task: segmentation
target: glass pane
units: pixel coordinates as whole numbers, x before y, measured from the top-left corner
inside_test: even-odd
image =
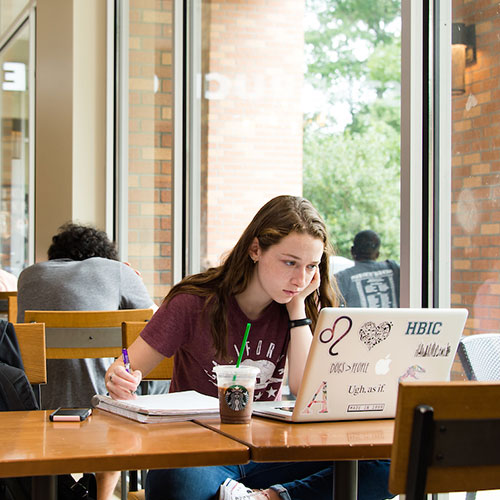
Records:
[[[325,218],[339,254],[348,260],[354,235],[365,228],[377,231],[382,238],[381,259],[391,258],[399,261],[400,95],[400,37],[401,25],[400,0],[348,2],[333,0],[315,0],[242,2],[234,0],[202,0],[201,74],[199,78],[202,194],[201,268],[217,264],[222,255],[233,245],[258,208],[273,196],[280,194],[303,194],[316,205]]]
[[[29,0],[1,0],[0,19],[0,35],[5,31],[21,12],[29,2]]]
[[[201,107],[201,159],[202,191],[201,266],[205,267],[217,264],[222,254],[233,245],[258,208],[275,195],[286,193],[299,195],[302,191],[302,113],[301,94],[303,85],[304,47],[303,21],[305,4],[301,1],[285,2],[243,2],[231,0],[203,0],[202,5],[202,73],[200,77]]]
[[[28,133],[29,107],[28,89],[29,47],[29,28],[25,25],[0,53],[0,62],[2,86],[0,92],[0,109],[2,124],[1,130],[0,179],[1,183],[0,202],[0,246],[1,268],[16,275],[28,264],[28,219],[29,167]]]
[[[400,230],[400,125],[401,39],[401,0],[348,2],[336,0],[306,0],[306,64],[304,102],[304,194],[320,208],[326,220],[339,255],[352,260],[353,237],[360,231],[373,230],[380,236],[381,243],[379,260],[392,259],[399,262]],[[374,303],[389,304],[390,299],[379,291],[374,296]],[[334,270],[349,265],[347,260],[335,259]],[[373,288],[381,288],[384,284],[377,285],[372,279]],[[366,303],[371,303],[365,286]]]
[[[173,82],[173,0],[157,1],[131,0],[129,6],[129,97],[129,169],[128,218],[129,238],[128,253],[131,264],[141,272],[148,291],[158,304],[165,296],[171,283],[171,258],[172,236],[171,228],[172,192],[173,96],[172,92]]]
[[[451,304],[455,307],[465,307],[470,311],[464,334],[500,333],[500,197],[500,108],[498,91],[500,63],[498,56],[500,48],[500,13],[497,2],[473,0],[468,2],[454,0],[452,14],[453,27],[452,66],[452,215],[452,277]],[[456,377],[464,376],[457,363]]]

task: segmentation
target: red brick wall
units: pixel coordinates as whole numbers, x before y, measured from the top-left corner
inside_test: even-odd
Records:
[[[475,24],[477,45],[477,62],[466,68],[465,76],[466,90],[465,95],[453,97],[452,159],[453,170],[452,203],[452,306],[466,306],[470,311],[465,333],[500,332],[500,152],[500,67],[499,50],[500,16],[497,2],[490,0],[475,1],[453,0],[453,21]]]
[[[200,92],[202,111],[201,143],[202,175],[202,265],[217,263],[222,253],[231,247],[258,208],[271,197],[283,193],[298,194],[302,192],[302,95],[304,44],[303,36],[304,0],[285,2],[278,0],[213,0],[204,2],[202,13],[203,40],[201,85]],[[150,292],[159,302],[171,286],[172,142],[173,69],[172,64],[172,1],[130,0],[129,159],[129,259],[142,273]],[[159,87],[154,91],[155,75],[159,80]]]
[[[217,264],[222,253],[230,249],[258,209],[271,198],[279,194],[302,194],[302,107],[301,102],[304,65],[304,1],[260,0],[213,0],[204,2],[203,15],[203,120],[203,180],[206,190],[203,195],[206,227],[202,235],[203,253],[202,265]]]
[[[150,293],[158,304],[166,294],[172,282],[171,268],[172,162],[173,120],[173,74],[172,59],[173,37],[172,30],[173,0],[130,0],[129,73],[129,190],[128,217],[129,231],[129,260],[141,273]]]

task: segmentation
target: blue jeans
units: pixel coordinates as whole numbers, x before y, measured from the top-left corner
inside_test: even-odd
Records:
[[[146,500],[217,500],[219,487],[228,477],[240,482],[253,489],[265,489],[272,486],[283,500],[320,500],[325,499],[331,500],[333,495],[333,479],[334,463],[330,462],[257,463],[251,462],[245,465],[220,466],[154,470],[149,471],[146,481]],[[379,461],[359,461],[358,474],[358,499],[363,500],[383,500],[394,497],[388,490],[389,460]]]

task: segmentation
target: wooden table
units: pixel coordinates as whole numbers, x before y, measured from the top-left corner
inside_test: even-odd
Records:
[[[33,498],[37,500],[57,498],[54,474],[116,470],[128,470],[247,463],[250,459],[259,462],[290,461],[336,461],[336,471],[334,488],[337,500],[356,498],[357,460],[390,458],[394,424],[392,420],[292,424],[256,417],[247,425],[222,425],[218,417],[191,422],[156,424],[141,424],[97,409],[87,421],[81,423],[63,422],[53,423],[48,420],[49,411],[11,412],[0,412],[0,477],[35,476]]]
[[[257,462],[294,461],[335,461],[336,471],[334,485],[334,498],[340,500],[357,498],[357,460],[390,459],[394,428],[394,420],[371,420],[313,423],[288,423],[254,416],[250,424],[221,424],[219,418],[204,418],[196,422],[250,447],[250,459]]]
[[[208,465],[241,464],[249,462],[249,450],[247,446],[216,432],[192,422],[156,424],[143,424],[99,410],[94,410],[94,414],[83,422],[49,422],[49,411],[0,412],[0,477],[35,476],[33,492],[33,499],[57,498],[54,475],[68,473],[197,466]]]

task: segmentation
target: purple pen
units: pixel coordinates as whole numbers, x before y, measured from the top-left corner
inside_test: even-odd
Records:
[[[128,352],[126,348],[123,348],[122,350],[124,365],[127,372],[130,373],[130,363],[128,355]]]

